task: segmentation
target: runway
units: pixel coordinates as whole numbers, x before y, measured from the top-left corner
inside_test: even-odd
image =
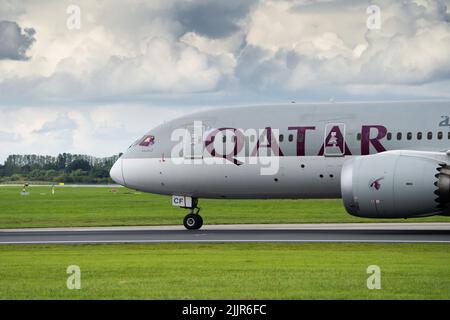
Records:
[[[181,226],[130,227],[78,228],[51,228],[29,229],[0,229],[0,244],[58,244],[133,243],[209,243],[252,242],[295,243],[333,242],[338,243],[450,243],[450,223],[358,223],[356,224],[317,224],[283,225],[206,225],[200,230],[193,231],[186,230]]]

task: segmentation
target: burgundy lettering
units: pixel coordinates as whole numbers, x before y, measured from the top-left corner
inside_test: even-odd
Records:
[[[317,128],[312,126],[306,127],[301,127],[291,126],[287,128],[289,129],[287,130],[296,130],[297,134],[297,156],[305,156],[305,149],[306,135],[306,131],[309,130],[314,130]]]
[[[382,152],[386,150],[379,140],[383,139],[387,134],[387,128],[383,126],[379,125],[363,125],[361,132],[361,155],[370,155],[370,145],[372,144],[377,152]],[[374,138],[370,138],[371,129],[377,129],[377,136]]]

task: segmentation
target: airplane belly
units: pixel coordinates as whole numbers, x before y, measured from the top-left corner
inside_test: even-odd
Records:
[[[123,159],[124,182],[127,187],[147,192],[170,195],[184,195],[202,198],[266,199],[271,198],[289,198],[293,199],[308,198],[340,198],[340,173],[345,157],[291,157],[287,156],[278,158],[277,170],[267,173],[266,166],[260,163],[251,163],[251,161],[238,165],[233,163],[221,164],[207,163],[201,159],[192,160],[190,164],[182,159]]]

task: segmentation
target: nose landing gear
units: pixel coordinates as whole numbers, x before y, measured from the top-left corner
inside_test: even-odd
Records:
[[[187,230],[196,230],[201,228],[203,224],[203,218],[199,215],[200,209],[198,206],[198,198],[193,197],[189,196],[173,195],[172,198],[172,205],[185,209],[189,209],[190,213],[185,216],[183,220],[183,224]]]
[[[203,224],[203,220],[201,216],[199,215],[200,209],[197,205],[198,204],[198,200],[197,198],[193,198],[192,205],[189,209],[190,209],[190,213],[185,216],[183,220],[183,224],[187,230],[197,230],[201,228]]]

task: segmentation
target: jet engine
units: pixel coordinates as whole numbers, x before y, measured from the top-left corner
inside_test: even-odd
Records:
[[[370,218],[404,218],[426,216],[440,214],[448,215],[450,211],[450,165],[448,165],[448,155],[422,152],[392,151],[368,156],[362,156],[349,159],[343,165],[341,177],[341,192],[345,207],[351,215]]]

